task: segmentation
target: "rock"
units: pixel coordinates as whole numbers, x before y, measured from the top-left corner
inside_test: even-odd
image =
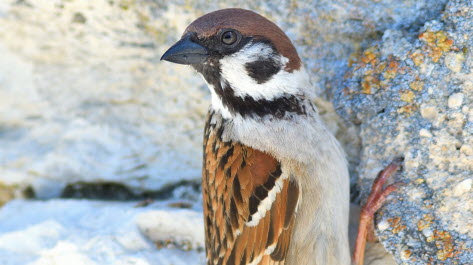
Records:
[[[147,190],[140,193],[136,193],[127,186],[121,183],[107,182],[96,182],[88,183],[80,182],[68,184],[64,189],[60,197],[63,198],[77,198],[75,199],[85,198],[95,200],[103,200],[120,201],[158,199],[156,200],[175,199],[183,199],[195,202],[201,201],[200,181],[181,181],[173,184],[162,187],[159,191]]]
[[[13,187],[5,186],[0,184],[0,207],[7,202],[15,198],[14,189]]]
[[[394,177],[394,181],[406,183],[397,192],[390,196],[387,203],[378,214],[376,230],[383,245],[392,253],[399,264],[472,264],[473,257],[473,195],[471,191],[473,167],[473,117],[469,107],[473,104],[473,93],[471,86],[473,63],[473,41],[470,37],[473,33],[473,5],[471,1],[451,0],[440,17],[426,22],[419,31],[391,30],[385,32],[381,40],[360,53],[358,60],[339,80],[334,82],[334,103],[337,110],[346,120],[359,125],[362,145],[358,169],[363,198],[367,196],[372,178],[396,156],[405,157],[404,171]]]
[[[451,108],[460,108],[458,107],[462,106],[464,96],[463,93],[454,93],[456,94],[452,94],[448,99],[448,107]]]
[[[393,256],[384,249],[383,245],[378,242],[367,242],[365,252],[365,256],[364,265],[396,265]],[[350,247],[353,251],[354,247],[356,238],[359,224],[360,206],[352,203],[350,206],[349,232]]]
[[[207,91],[199,77],[188,68],[159,63],[159,55],[169,44],[164,34],[156,32],[161,29],[174,38],[176,31],[169,21],[174,15],[173,11],[162,9],[159,18],[150,23],[144,12],[150,7],[151,3],[135,6],[127,6],[111,1],[97,1],[92,4],[79,1],[2,1],[0,15],[0,50],[2,57],[0,64],[0,146],[0,182],[21,188],[32,186],[39,198],[57,197],[69,183],[84,182],[120,182],[137,192],[157,190],[184,180],[197,180],[200,175],[202,126],[208,103]],[[166,23],[174,30],[163,28]],[[166,13],[168,18],[160,17]]]

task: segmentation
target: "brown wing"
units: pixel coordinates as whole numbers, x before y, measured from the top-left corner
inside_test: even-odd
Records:
[[[222,142],[223,127],[221,122],[212,122],[212,113],[206,126],[204,143],[203,192],[206,236],[206,248],[208,264],[248,264],[256,262],[261,265],[278,264],[284,264],[292,233],[299,192],[298,185],[283,174],[280,163],[267,154],[236,142]]]

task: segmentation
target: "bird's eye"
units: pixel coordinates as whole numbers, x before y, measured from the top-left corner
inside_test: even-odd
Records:
[[[224,44],[228,45],[232,45],[233,44],[237,41],[238,37],[236,33],[233,31],[225,31],[221,36],[221,40]]]

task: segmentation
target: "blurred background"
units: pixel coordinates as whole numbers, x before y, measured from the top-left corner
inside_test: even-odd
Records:
[[[365,50],[385,39],[401,37],[406,43],[414,42],[427,21],[439,19],[448,0],[336,0],[262,1],[244,2],[236,1],[180,0],[176,1],[154,0],[0,0],[0,208],[0,257],[1,264],[203,264],[203,232],[200,202],[201,141],[205,116],[209,105],[209,93],[203,81],[189,67],[158,61],[163,52],[178,39],[189,23],[205,13],[225,7],[239,7],[254,10],[278,24],[294,42],[312,79],[314,89],[321,96],[316,103],[332,131],[343,144],[349,158],[353,187],[353,200],[358,201],[359,192],[355,186],[361,173],[373,177],[382,166],[382,162],[362,161],[364,140],[360,133],[362,115],[352,120],[339,98],[341,83],[352,66],[367,56]],[[386,54],[398,52],[384,45]],[[336,114],[335,109],[346,116],[342,119]]]

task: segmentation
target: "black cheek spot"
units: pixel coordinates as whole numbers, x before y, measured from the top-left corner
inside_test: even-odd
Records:
[[[244,64],[249,76],[253,78],[258,84],[266,83],[272,76],[276,74],[280,71],[282,66],[280,62],[271,58],[261,58],[256,61]]]

